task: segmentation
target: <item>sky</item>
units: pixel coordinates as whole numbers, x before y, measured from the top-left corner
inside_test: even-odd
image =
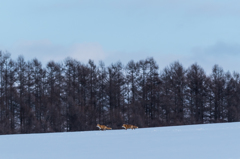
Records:
[[[9,0],[0,3],[0,50],[11,53],[11,58],[16,59],[19,55],[23,55],[26,60],[37,58],[44,64],[52,60],[58,62],[62,62],[65,58],[70,57],[85,63],[91,58],[97,65],[100,60],[107,65],[120,61],[125,65],[131,60],[137,61],[151,57],[155,59],[161,69],[178,60],[187,69],[192,63],[198,63],[207,73],[211,73],[213,65],[217,64],[227,71],[233,72],[234,71],[240,72],[240,29],[240,0],[234,0],[156,0],[67,0],[37,0],[33,1],[29,0],[25,0],[17,1]]]

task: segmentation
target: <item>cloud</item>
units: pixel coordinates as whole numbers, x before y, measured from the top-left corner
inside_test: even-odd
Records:
[[[13,59],[16,59],[19,55],[23,55],[27,61],[36,58],[45,64],[51,60],[58,62],[62,62],[65,58],[70,57],[84,63],[87,63],[89,59],[93,59],[96,63],[101,60],[105,62],[107,66],[118,61],[122,62],[125,66],[130,60],[138,61],[149,57],[153,57],[156,61],[159,66],[160,71],[161,70],[173,62],[178,61],[183,64],[184,67],[187,68],[193,64],[198,63],[209,75],[212,71],[212,67],[216,64],[220,65],[226,71],[235,71],[240,72],[240,65],[239,61],[240,55],[240,44],[236,43],[234,44],[222,42],[218,42],[212,45],[206,46],[199,46],[192,48],[189,52],[184,54],[173,52],[172,53],[156,52],[155,53],[147,51],[142,50],[136,51],[127,51],[111,50],[105,51],[102,46],[98,43],[79,43],[67,46],[63,45],[55,44],[47,40],[41,41],[30,41],[21,43],[10,49],[6,50],[12,54]]]
[[[210,73],[212,70],[213,65],[216,64],[220,65],[224,70],[229,71],[235,71],[240,72],[240,65],[239,61],[240,55],[240,44],[234,43],[236,44],[232,44],[221,42],[216,42],[218,43],[205,47],[194,47],[191,51],[190,57],[189,60],[197,62],[206,70],[206,72]]]
[[[51,60],[53,60],[57,62],[63,61],[65,58],[70,57],[85,63],[90,59],[97,61],[104,60],[106,56],[106,55],[101,45],[97,43],[79,43],[68,46],[61,45],[57,44],[53,44],[53,43],[47,40],[44,40],[40,41],[33,41],[23,42],[12,48],[8,50],[12,55],[13,58],[17,58],[20,54],[24,56],[26,60],[30,60],[34,58],[38,58],[41,62],[46,63],[50,61]]]
[[[104,60],[106,57],[106,55],[101,45],[97,43],[85,43],[83,44],[77,44],[71,47],[70,52],[70,56],[81,61],[88,61],[90,59],[98,61],[100,60]]]
[[[204,47],[206,48],[201,47],[197,47],[193,48],[192,52],[196,54],[215,55],[213,56],[218,55],[240,55],[240,44],[234,43],[236,44],[229,44],[222,42],[218,42],[215,44],[210,46]]]
[[[235,71],[240,73],[240,65],[239,61],[240,57],[240,44],[235,43],[235,44],[228,43],[222,42],[217,42],[215,44],[203,47],[204,46],[199,46],[195,47],[188,53],[183,54],[172,52],[174,53],[162,53],[164,52],[155,53],[154,56],[153,56],[159,66],[160,70],[161,70],[170,64],[175,61],[178,61],[186,68],[190,67],[192,64],[197,63],[203,68],[208,75],[211,74],[213,66],[217,64],[222,67],[225,71],[229,71],[231,72]]]

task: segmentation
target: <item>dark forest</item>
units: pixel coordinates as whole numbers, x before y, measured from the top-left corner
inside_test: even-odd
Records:
[[[191,65],[189,68],[185,68],[178,62],[174,62],[160,70],[156,62],[153,58],[149,58],[136,62],[132,60],[125,65],[119,62],[106,66],[101,61],[97,65],[91,60],[86,64],[70,58],[58,63],[53,61],[48,62],[46,66],[42,66],[41,62],[36,59],[29,61],[25,61],[23,57],[19,56],[17,60],[12,60],[9,53],[0,52],[0,134],[38,133],[74,131],[97,130],[96,124],[103,124],[111,127],[114,129],[120,129],[123,123],[133,124],[139,127],[153,127],[177,125],[183,125],[226,122],[232,122],[239,121],[240,117],[240,77],[239,73],[224,72],[220,66],[214,64],[211,74],[207,75],[201,66],[196,63]]]

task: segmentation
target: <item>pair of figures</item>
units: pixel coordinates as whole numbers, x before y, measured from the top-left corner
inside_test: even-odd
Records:
[[[122,127],[126,129],[124,130],[131,129],[133,129],[131,130],[138,128],[138,127],[133,125],[127,124],[123,124],[123,126]],[[104,125],[97,124],[97,126],[99,129],[100,130],[108,130],[106,129],[110,130],[113,129]]]

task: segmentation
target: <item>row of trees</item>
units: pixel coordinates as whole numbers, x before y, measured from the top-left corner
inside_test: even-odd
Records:
[[[198,64],[194,64],[186,69],[178,62],[174,62],[167,67],[160,71],[156,63],[153,58],[148,58],[137,62],[131,61],[125,66],[119,62],[106,67],[102,61],[98,66],[90,59],[87,64],[68,58],[62,63],[57,63],[53,61],[49,62],[46,67],[42,66],[41,62],[36,59],[29,61],[25,61],[21,55],[16,61],[11,59],[9,54],[0,52],[0,134],[23,133],[52,132],[94,130],[98,123],[107,125],[113,128],[120,128],[123,123],[135,124],[141,127],[147,127],[173,125],[191,124],[240,121],[240,77],[238,73],[234,73],[224,72],[222,68],[217,65],[214,66],[210,75],[206,75],[204,71]]]

